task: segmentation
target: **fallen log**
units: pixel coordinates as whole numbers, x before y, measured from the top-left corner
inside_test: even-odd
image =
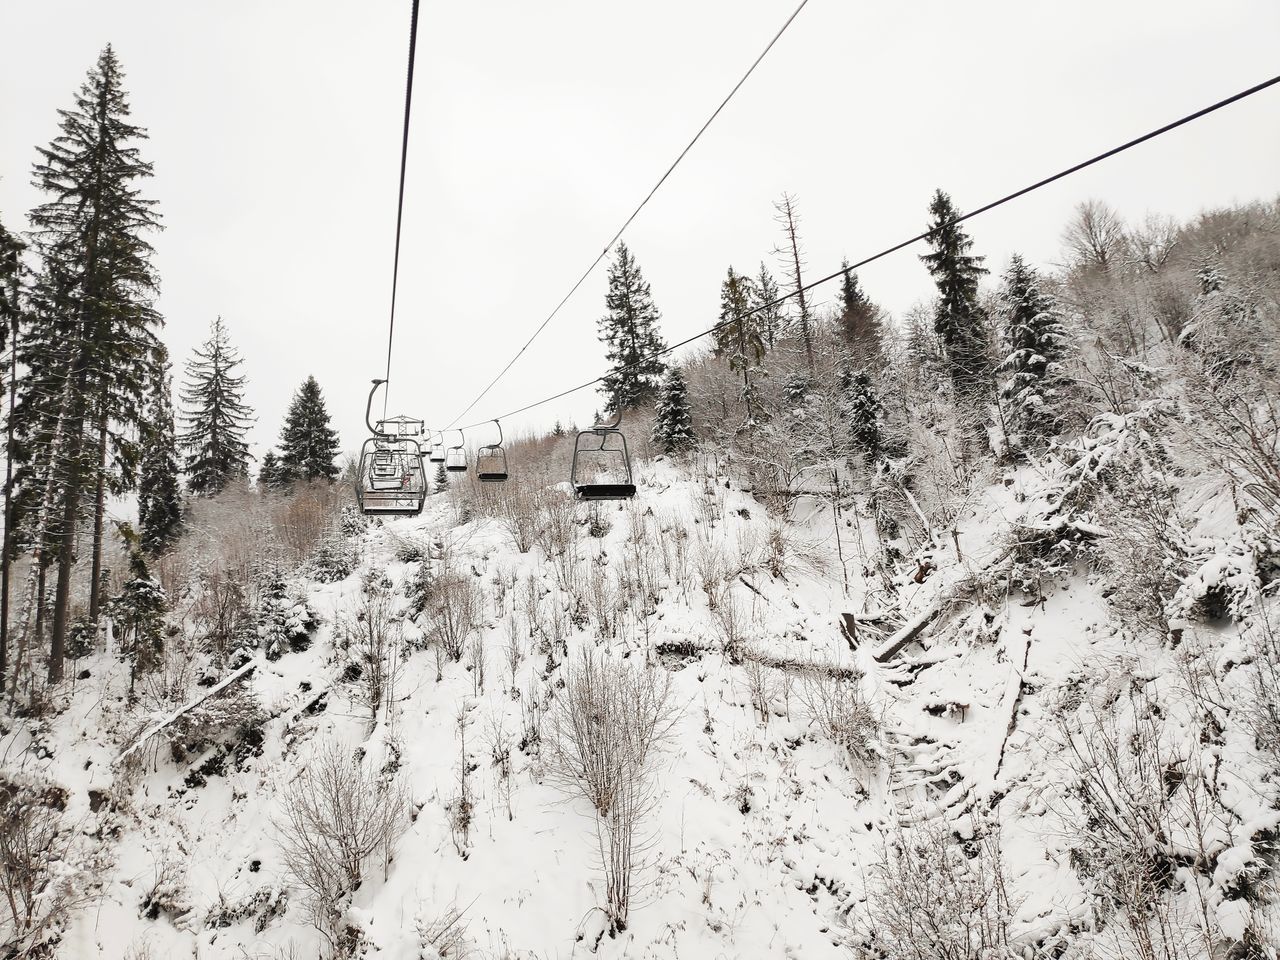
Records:
[[[128,747],[113,760],[112,764],[120,762],[139,749],[156,734],[173,723],[183,715],[221,693],[230,686],[252,673],[257,667],[257,661],[249,661],[226,677],[197,698],[174,710],[148,728]]]

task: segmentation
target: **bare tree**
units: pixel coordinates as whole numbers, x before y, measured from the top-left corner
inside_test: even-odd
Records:
[[[1097,268],[1104,272],[1121,262],[1126,248],[1126,237],[1124,223],[1117,213],[1103,201],[1090,199],[1079,204],[1073,217],[1064,231],[1062,241],[1073,265]]]
[[[474,577],[456,567],[446,558],[434,577],[424,611],[433,640],[447,657],[455,662],[461,659],[469,640],[480,629],[484,608],[483,588]]]
[[[803,270],[804,263],[800,242],[798,238],[799,217],[794,196],[784,193],[781,199],[774,204],[777,214],[775,219],[783,228],[785,235],[784,244],[774,251],[780,256],[793,284],[798,308],[797,319],[810,373],[815,369],[815,356],[812,329],[813,319],[804,289]]]

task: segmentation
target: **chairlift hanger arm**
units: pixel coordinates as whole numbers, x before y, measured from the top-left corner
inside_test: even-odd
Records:
[[[371,435],[384,436],[374,425],[372,421],[372,405],[374,397],[379,387],[387,383],[387,379],[373,379],[371,388],[368,398],[366,408],[366,425]]]

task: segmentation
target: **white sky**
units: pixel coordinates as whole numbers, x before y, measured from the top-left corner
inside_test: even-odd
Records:
[[[115,45],[157,175],[149,185],[168,229],[155,240],[168,342],[178,367],[221,313],[244,355],[258,443],[274,443],[288,398],[308,373],[318,377],[347,449],[358,447],[367,382],[384,368],[409,1],[306,0],[1,0],[0,5],[0,219],[16,231],[38,198],[27,182],[36,147],[55,136],[57,117],[107,41]],[[778,239],[771,204],[784,189],[798,195],[809,264],[817,277],[920,230],[932,190],[940,185],[967,209],[1268,77],[1280,66],[1280,3],[1248,2],[867,2],[813,0],[626,236],[652,286],[670,342],[713,324],[726,266],[754,271]],[[452,419],[546,315],[788,15],[796,0],[541,0],[422,1],[391,407],[440,424]],[[1133,218],[1150,210],[1186,218],[1204,207],[1275,196],[1280,189],[1280,88],[1273,89],[970,223],[977,250],[998,270],[1015,249],[1044,264],[1057,258],[1059,232],[1075,201],[1096,195]],[[606,282],[601,268],[469,420],[497,415],[604,371],[595,329]],[[933,289],[912,250],[861,271],[868,293],[897,313]],[[524,417],[531,424],[589,416],[598,398],[582,394]]]

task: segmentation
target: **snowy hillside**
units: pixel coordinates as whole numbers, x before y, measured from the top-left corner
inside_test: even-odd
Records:
[[[1262,842],[1280,825],[1266,763],[1238,704],[1253,692],[1239,629],[1189,609],[1250,571],[1227,492],[1201,491],[1203,565],[1187,583],[1188,620],[1177,647],[1140,639],[1115,617],[1084,564],[1028,593],[1014,582],[1036,563],[1030,531],[1092,529],[1060,505],[1073,482],[1122,442],[1123,422],[1071,468],[1052,462],[995,475],[935,549],[878,573],[871,569],[872,518],[802,499],[785,523],[729,484],[661,461],[646,469],[634,503],[596,508],[553,499],[526,553],[501,519],[458,517],[459,498],[434,496],[421,518],[382,521],[329,545],[321,572],[342,579],[292,585],[277,653],[254,652],[227,687],[114,764],[141,729],[126,701],[128,679],[105,653],[82,658],[66,712],[49,723],[19,721],[5,741],[28,783],[57,784],[60,808],[82,831],[62,858],[64,894],[81,907],[50,930],[60,957],[315,956],[325,931],[362,956],[625,957],[840,957],[892,941],[909,909],[918,945],[929,915],[949,926],[938,937],[990,938],[991,956],[1129,955],[1119,920],[1099,916],[1087,860],[1123,857],[1128,818],[1146,818],[1168,848],[1170,912],[1199,911],[1220,940],[1242,941],[1269,921],[1254,912]],[[585,690],[592,661],[647,688],[655,726],[650,755],[635,767],[635,818],[629,908],[622,927],[603,866],[619,824],[597,814],[566,766],[570,695]],[[297,867],[308,829],[286,842],[303,786],[337,770],[354,777],[352,832],[363,831],[358,886],[329,917],[315,917]],[[198,657],[196,692],[233,673],[231,656],[220,671]],[[587,709],[589,727],[608,727],[606,696]],[[173,716],[158,706],[143,728]],[[1207,882],[1195,859],[1216,863]]]

